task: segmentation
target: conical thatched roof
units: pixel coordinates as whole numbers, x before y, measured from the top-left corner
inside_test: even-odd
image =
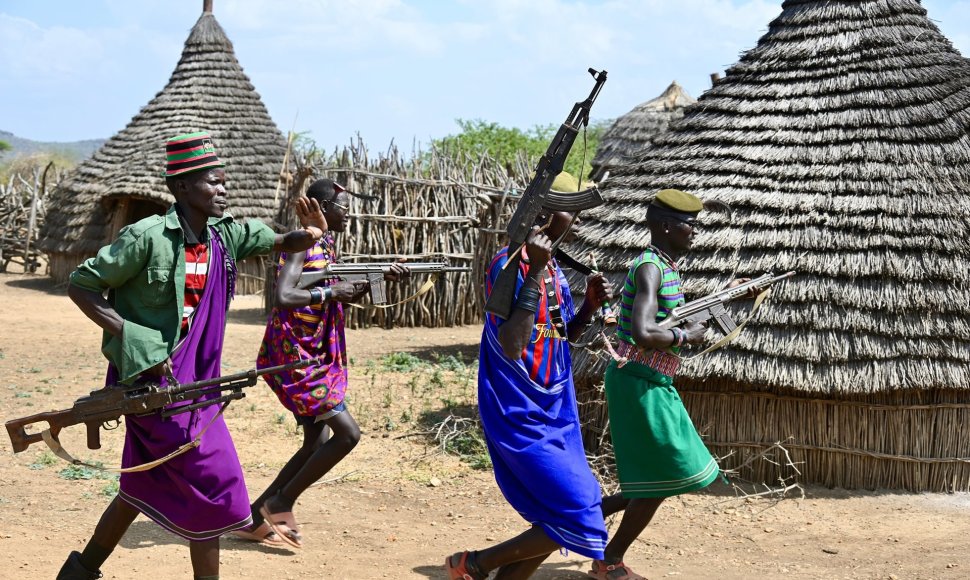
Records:
[[[187,39],[181,58],[168,83],[127,125],[61,183],[48,212],[41,242],[48,253],[93,254],[110,239],[113,202],[123,197],[153,200],[164,206],[174,201],[165,186],[163,176],[165,141],[178,134],[195,130],[210,131],[220,158],[226,161],[231,215],[237,218],[256,218],[270,222],[275,214],[274,194],[285,151],[285,140],[235,56],[232,44],[211,12],[203,12]]]
[[[915,0],[785,0],[782,11],[759,42],[669,130],[661,134],[636,164],[618,168],[606,183],[606,205],[584,214],[576,255],[595,251],[616,282],[625,272],[626,263],[650,242],[644,214],[652,194],[670,186],[728,202],[734,209],[733,219],[718,213],[701,214],[704,227],[684,268],[689,296],[716,290],[732,277],[796,270],[799,276],[784,282],[735,343],[686,367],[684,381],[833,394],[884,392],[895,389],[970,388],[970,62],[957,52]],[[577,370],[593,368],[589,357],[578,352]]]
[[[618,118],[602,136],[592,166],[590,177],[595,181],[600,181],[618,166],[630,163],[645,149],[650,146],[651,140],[658,134],[666,130],[669,123],[682,117],[684,108],[696,102],[675,80],[660,96],[639,105],[629,112]]]

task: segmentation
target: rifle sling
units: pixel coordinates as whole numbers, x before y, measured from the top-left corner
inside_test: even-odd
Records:
[[[394,303],[377,305],[373,304],[367,305],[361,305],[352,303],[348,303],[349,306],[360,309],[373,308],[385,309],[411,301],[416,299],[430,291],[433,287],[438,278],[438,274],[434,273],[429,278],[415,294],[409,297]]]
[[[223,413],[230,402],[226,401],[221,406],[219,411],[205,426],[194,439],[184,444],[165,456],[147,463],[125,468],[112,468],[91,464],[77,459],[70,455],[55,436],[50,433],[50,429],[45,429],[41,434],[44,441],[54,454],[64,460],[74,465],[79,465],[102,471],[119,474],[146,471],[158,466],[199,446],[203,435]]]
[[[688,363],[706,354],[719,349],[725,346],[736,338],[744,327],[753,317],[756,312],[764,301],[771,294],[771,288],[767,288],[757,296],[751,310],[745,320],[729,333],[715,343],[694,356],[688,357],[682,357],[682,363]]]
[[[567,253],[561,248],[556,248],[554,256],[560,264],[576,271],[585,276],[589,276],[594,273],[594,269],[581,262]]]

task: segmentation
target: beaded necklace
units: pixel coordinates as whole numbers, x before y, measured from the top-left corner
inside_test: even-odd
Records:
[[[679,273],[678,265],[668,254],[651,243],[648,247],[651,249],[666,262],[674,271]]]

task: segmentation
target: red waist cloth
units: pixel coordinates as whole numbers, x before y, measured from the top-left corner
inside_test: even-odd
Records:
[[[680,365],[681,360],[679,356],[666,352],[658,350],[649,351],[645,353],[636,345],[620,340],[616,350],[619,355],[626,358],[630,361],[645,365],[667,376],[674,377]]]

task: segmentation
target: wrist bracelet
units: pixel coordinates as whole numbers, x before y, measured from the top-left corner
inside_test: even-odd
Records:
[[[671,328],[670,331],[672,335],[672,341],[670,347],[676,347],[678,344],[678,333],[677,333],[675,328]]]
[[[322,291],[318,288],[314,287],[309,289],[310,298],[309,303],[310,305],[319,304],[323,302],[323,295]]]
[[[328,286],[323,289],[323,297],[322,302],[324,301],[328,301],[332,300],[333,296],[333,292],[332,288]]]
[[[540,300],[540,293],[538,288],[522,288],[520,291],[514,307],[535,313],[538,311]]]

